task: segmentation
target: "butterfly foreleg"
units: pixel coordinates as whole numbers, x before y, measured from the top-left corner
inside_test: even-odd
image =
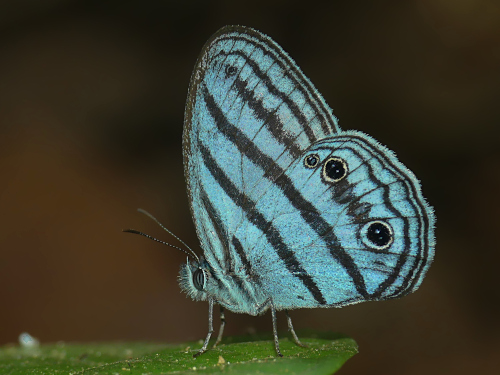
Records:
[[[214,348],[221,342],[225,325],[225,317],[224,310],[223,306],[220,306],[220,321],[221,321],[218,335],[217,339],[212,348]]]
[[[210,339],[213,332],[213,309],[214,301],[211,297],[209,300],[209,312],[208,319],[209,327],[208,332],[203,345],[201,349],[196,353],[192,356],[195,358],[207,351],[208,344]]]
[[[291,318],[287,309],[285,312],[287,319],[288,328],[291,333],[296,344],[297,345],[304,348],[308,347],[307,345],[302,343],[299,339],[293,327]]]

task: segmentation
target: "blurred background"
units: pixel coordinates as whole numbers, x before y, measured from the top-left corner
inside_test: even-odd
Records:
[[[203,338],[207,331],[207,303],[189,301],[177,286],[177,273],[185,254],[120,230],[131,227],[173,242],[156,224],[135,210],[143,207],[194,248],[199,248],[188,207],[183,174],[181,144],[184,106],[192,68],[204,42],[218,29],[227,24],[249,25],[271,36],[291,55],[333,108],[342,128],[364,131],[389,147],[422,180],[424,194],[436,210],[438,220],[436,259],[419,291],[401,300],[356,305],[342,309],[292,311],[295,327],[338,331],[352,336],[360,344],[360,354],[347,363],[342,374],[375,373],[394,374],[491,373],[497,370],[500,341],[498,277],[500,211],[500,2],[493,0],[331,1],[328,5],[313,1],[205,1],[173,2],[154,0],[137,1],[2,0],[0,8],[0,344],[13,343],[24,330],[44,342],[59,341],[148,340],[179,342]],[[227,313],[227,335],[271,331],[270,313],[258,318]],[[286,330],[285,316],[278,314],[280,329]]]

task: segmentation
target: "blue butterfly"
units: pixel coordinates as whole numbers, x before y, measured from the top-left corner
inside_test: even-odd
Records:
[[[186,106],[183,139],[184,164],[191,211],[203,252],[201,256],[195,254],[180,270],[180,286],[192,299],[209,302],[209,331],[202,347],[195,356],[206,352],[213,329],[213,305],[221,306],[221,325],[216,345],[220,341],[225,322],[223,309],[255,316],[271,310],[276,353],[281,356],[276,327],[276,311],[284,310],[295,342],[302,345],[294,332],[288,309],[341,307],[361,302],[397,298],[415,291],[420,285],[434,257],[434,213],[422,195],[420,185],[414,174],[398,161],[392,152],[367,135],[356,131],[343,131],[323,98],[290,57],[270,38],[255,30],[240,26],[227,26],[215,33],[204,46],[193,73]]]

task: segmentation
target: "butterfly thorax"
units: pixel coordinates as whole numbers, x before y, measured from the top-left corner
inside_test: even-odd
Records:
[[[213,266],[203,257],[198,261],[189,261],[181,266],[179,277],[179,283],[182,290],[186,292],[189,297],[196,301],[205,301],[210,299],[233,312],[240,313],[244,313],[255,316],[263,313],[267,310],[269,299],[253,276],[237,270],[224,270],[218,267]]]

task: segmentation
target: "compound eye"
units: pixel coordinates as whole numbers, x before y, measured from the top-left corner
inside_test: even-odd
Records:
[[[205,282],[205,275],[203,270],[199,268],[193,274],[193,283],[196,289],[200,291],[202,291],[204,290]]]
[[[324,164],[323,171],[323,177],[326,181],[331,182],[337,182],[343,179],[347,175],[348,169],[347,165],[343,159],[336,157],[328,158]]]
[[[365,244],[371,248],[378,250],[384,250],[390,247],[394,240],[394,236],[392,228],[388,223],[378,220],[367,223],[362,229],[362,237]]]

